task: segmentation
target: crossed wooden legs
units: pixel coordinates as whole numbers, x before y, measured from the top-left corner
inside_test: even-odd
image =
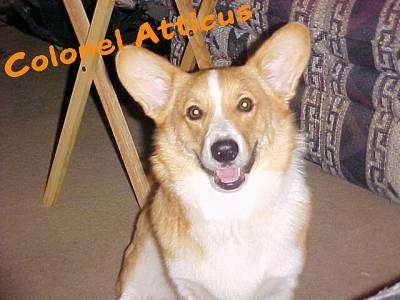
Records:
[[[44,206],[51,206],[57,201],[67,169],[73,147],[77,136],[92,82],[94,82],[118,147],[139,206],[143,206],[149,191],[149,185],[145,175],[135,146],[114,89],[109,79],[103,59],[97,53],[93,56],[81,61],[73,90],[54,158],[51,167],[43,198]],[[82,4],[80,0],[64,0],[64,3],[80,44],[96,45],[100,40],[104,39],[114,5],[115,0],[98,0],[91,25],[89,22]],[[200,69],[211,67],[209,54],[204,42],[204,35],[199,32],[189,37],[189,43],[184,55],[181,66],[186,72],[194,69],[197,60]],[[198,14],[198,18],[202,18],[213,10],[215,6],[215,1],[203,1]],[[191,9],[187,1],[177,0],[176,3],[180,14],[185,17]]]
[[[192,35],[188,35],[189,42],[187,46],[181,62],[181,68],[185,71],[192,71],[195,67],[196,61],[199,69],[206,69],[211,67],[212,65],[209,52],[206,46],[203,32],[199,30]],[[210,14],[214,10],[216,1],[214,0],[204,0],[201,4],[197,16],[198,20],[202,20],[206,15]],[[175,0],[180,15],[184,17],[189,15],[192,10],[187,0]]]

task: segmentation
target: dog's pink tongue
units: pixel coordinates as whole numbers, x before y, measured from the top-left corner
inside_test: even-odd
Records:
[[[240,168],[231,167],[227,168],[217,169],[216,174],[220,181],[224,183],[231,183],[237,181],[240,177]]]

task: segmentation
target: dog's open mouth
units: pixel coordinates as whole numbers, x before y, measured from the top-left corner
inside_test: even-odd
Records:
[[[246,173],[242,172],[242,168],[236,167],[225,167],[223,168],[218,169],[214,172],[213,179],[215,184],[219,187],[224,190],[234,190],[240,187],[245,180],[245,174]]]
[[[233,165],[223,166],[218,168],[214,171],[207,168],[203,165],[199,155],[196,154],[200,165],[205,172],[210,175],[211,179],[215,185],[217,187],[225,191],[233,191],[237,189],[242,186],[246,179],[246,174],[250,173],[251,170],[255,161],[256,153],[258,142],[256,142],[253,148],[251,156],[247,164],[241,167]]]

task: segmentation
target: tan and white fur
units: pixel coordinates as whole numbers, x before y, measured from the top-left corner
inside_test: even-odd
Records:
[[[289,106],[290,99],[294,96],[298,80],[308,62],[310,51],[310,37],[306,27],[297,23],[290,23],[280,29],[258,49],[244,66],[205,70],[193,73],[185,73],[162,58],[145,49],[128,46],[117,55],[116,68],[122,84],[155,122],[154,153],[151,158],[153,174],[157,182],[157,188],[138,218],[132,242],[126,251],[118,285],[121,299],[292,299],[304,263],[306,230],[308,226],[310,209],[310,197],[302,169],[302,142],[296,130]]]

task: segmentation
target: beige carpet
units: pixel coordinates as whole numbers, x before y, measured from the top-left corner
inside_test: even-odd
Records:
[[[119,268],[122,253],[130,238],[133,220],[137,209],[133,194],[107,131],[93,100],[89,100],[79,136],[59,201],[54,208],[44,208],[40,203],[52,152],[62,105],[65,97],[69,69],[65,67],[50,68],[42,73],[33,73],[18,79],[6,77],[3,71],[4,59],[2,57],[0,76],[0,299],[114,299],[114,284]],[[298,299],[356,299],[400,277],[400,206],[391,204],[369,192],[323,173],[316,166],[309,164],[308,168],[310,184],[315,196],[315,206],[312,219],[308,262],[298,290]],[[0,30],[0,50],[2,55],[24,49],[30,55],[46,52],[47,44],[22,34],[11,28],[2,26]],[[137,142],[143,139],[141,124],[132,116],[137,116],[130,106],[124,105],[128,122]]]

